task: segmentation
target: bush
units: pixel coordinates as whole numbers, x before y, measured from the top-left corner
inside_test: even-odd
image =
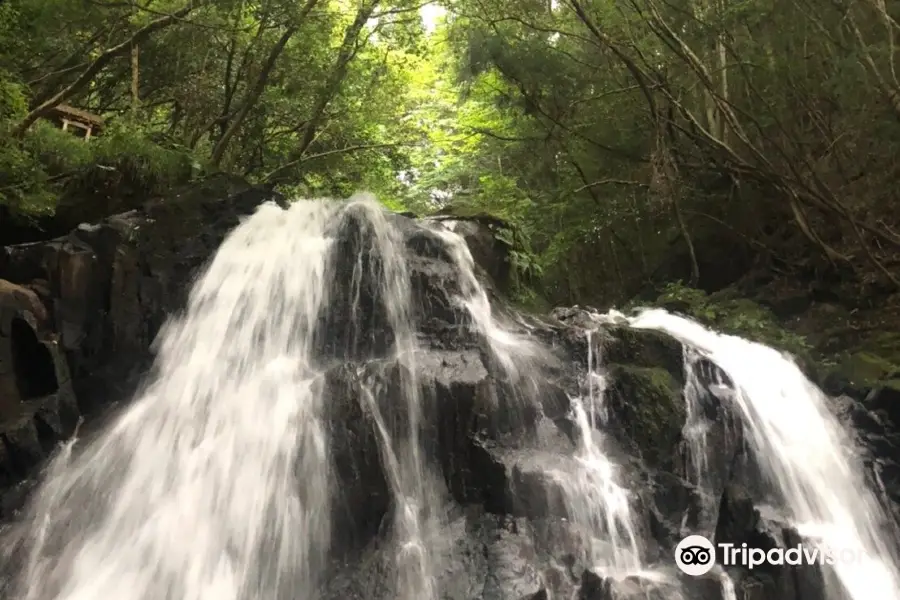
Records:
[[[48,177],[43,167],[33,154],[15,144],[5,143],[0,145],[0,204],[9,207],[13,213],[39,214],[45,211],[52,201],[52,195],[47,193],[46,184]],[[27,101],[23,86],[6,71],[0,70],[0,135],[6,136],[12,125],[24,117],[27,111]]]
[[[139,127],[120,122],[107,127],[102,134],[87,142],[44,121],[39,121],[28,132],[20,145],[6,145],[0,152],[0,202],[11,208],[13,214],[30,218],[54,213],[63,204],[68,210],[84,211],[84,218],[97,218],[124,207],[131,199],[143,199],[189,181],[204,169],[186,148],[150,136]],[[24,96],[18,97],[14,86],[5,89],[0,75],[0,113],[11,115],[4,121],[7,125],[21,118],[24,113]]]

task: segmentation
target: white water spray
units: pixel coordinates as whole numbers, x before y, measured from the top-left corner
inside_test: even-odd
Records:
[[[35,496],[25,531],[31,551],[15,597],[25,600],[209,600],[312,598],[329,540],[329,462],[321,412],[321,377],[311,361],[314,327],[327,293],[329,241],[322,233],[336,206],[325,202],[303,202],[286,211],[268,203],[226,238],[210,267],[193,288],[185,316],[170,323],[161,333],[156,375],[142,394],[105,433],[49,476]]]
[[[539,344],[504,327],[494,316],[487,291],[476,276],[474,259],[464,239],[454,232],[441,226],[432,228],[433,232],[443,240],[459,272],[461,287],[459,301],[473,320],[475,327],[486,339],[505,373],[515,382],[523,378],[533,380],[533,367],[548,360],[548,354]]]
[[[900,578],[883,525],[888,520],[877,500],[864,482],[862,466],[852,451],[853,445],[840,424],[827,408],[827,399],[817,387],[807,380],[794,362],[774,349],[741,338],[714,333],[693,321],[655,309],[645,311],[630,319],[631,327],[658,330],[669,334],[695,349],[722,369],[734,383],[733,400],[743,421],[749,442],[760,464],[784,497],[800,533],[834,550],[861,557],[857,562],[837,562],[833,568],[835,577],[853,600],[875,599],[900,600]],[[832,586],[827,592],[836,600],[842,597],[840,590]]]
[[[603,452],[597,440],[600,435],[598,427],[606,424],[605,394],[607,385],[606,377],[601,373],[602,357],[599,349],[595,349],[592,334],[587,331],[588,357],[586,395],[570,397],[574,419],[579,435],[575,458],[579,467],[574,474],[558,473],[558,481],[567,492],[567,502],[574,521],[586,529],[595,545],[590,559],[598,574],[619,577],[638,574],[643,570],[637,534],[628,491],[619,484],[615,466]]]

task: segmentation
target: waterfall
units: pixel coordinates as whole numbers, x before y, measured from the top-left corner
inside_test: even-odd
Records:
[[[324,232],[337,207],[326,202],[303,202],[286,211],[267,203],[228,237],[192,290],[185,315],[170,322],[160,334],[155,374],[125,413],[87,447],[73,454],[63,468],[54,468],[37,493],[24,525],[28,552],[15,597],[25,600],[86,600],[104,597],[126,600],[176,599],[185,600],[311,597],[323,567],[322,552],[329,540],[329,463],[322,414],[321,375],[312,357],[315,324],[327,297],[331,240]],[[308,485],[296,486],[298,474]]]
[[[658,330],[671,335],[721,368],[733,383],[730,400],[741,417],[753,455],[783,497],[798,531],[810,541],[853,560],[837,560],[833,566],[833,575],[841,584],[828,587],[828,594],[835,600],[842,598],[841,587],[855,600],[876,597],[891,600],[900,599],[900,577],[892,551],[896,542],[884,533],[888,519],[863,478],[863,467],[853,450],[854,445],[828,407],[825,395],[806,378],[793,360],[772,348],[737,337],[716,333],[691,320],[656,309],[642,312],[630,320],[631,327]]]
[[[667,518],[682,511],[681,498],[669,499],[677,508],[651,514],[650,485],[703,492],[702,527],[712,529],[722,495],[717,452],[731,460],[730,441],[743,442],[791,514],[792,525],[812,543],[856,553],[858,564],[838,563],[827,569],[827,597],[802,600],[900,600],[900,583],[884,513],[867,483],[849,437],[827,407],[827,400],[789,358],[766,346],[711,331],[687,319],[650,309],[630,318],[615,312],[563,329],[498,309],[463,237],[441,224],[416,222],[388,213],[367,194],[345,200],[301,200],[285,208],[265,203],[231,232],[192,286],[185,311],[172,317],[157,336],[155,365],[135,397],[89,440],[68,440],[51,460],[20,519],[0,531],[2,597],[23,600],[531,600],[578,596],[611,600],[682,600],[693,593],[674,573]],[[626,359],[609,358],[608,333],[624,326],[661,331],[683,343],[686,419],[663,432],[670,444],[689,448],[684,474],[676,470],[629,436],[624,394],[611,377],[624,372]],[[710,392],[741,421],[741,432],[710,433]],[[733,600],[743,593],[725,570],[718,569],[719,598]],[[554,546],[540,574],[538,546],[551,538]],[[680,369],[676,352],[665,355],[667,375]],[[516,494],[546,495],[547,502],[527,502]],[[639,448],[625,461],[616,452]],[[366,516],[346,518],[348,508]]]

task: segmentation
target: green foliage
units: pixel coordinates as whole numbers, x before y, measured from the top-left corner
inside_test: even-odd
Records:
[[[34,157],[49,175],[57,175],[66,174],[87,166],[91,164],[94,154],[95,144],[86,142],[69,132],[62,130],[48,122],[40,121],[28,133],[24,141],[24,150]]]
[[[837,367],[843,375],[847,377],[849,381],[855,385],[864,386],[871,386],[886,380],[897,377],[900,372],[900,367],[880,356],[864,351],[846,354],[840,358]]]
[[[0,146],[0,203],[12,209],[13,213],[28,216],[51,213],[54,200],[53,194],[46,185],[47,175],[38,161],[29,153],[13,145]]]
[[[179,144],[162,142],[141,128],[122,123],[109,128],[96,141],[86,145],[90,147],[92,158],[91,162],[100,166],[111,167],[123,173],[129,178],[150,188],[167,187],[185,182],[203,169],[199,160],[193,156],[189,149]]]
[[[396,175],[411,166],[408,149],[417,144],[418,126],[403,120],[413,110],[412,89],[427,46],[421,23],[408,18],[416,6],[405,0],[370,1],[349,5],[341,0],[225,2],[197,4],[186,18],[175,21],[141,41],[135,64],[127,51],[130,36],[161,16],[189,5],[182,0],[164,0],[151,11],[126,3],[84,3],[72,0],[20,0],[13,9],[8,2],[0,6],[0,121],[7,130],[23,121],[28,104],[33,107],[74,83],[87,66],[112,47],[125,48],[90,79],[79,83],[63,102],[103,117],[109,125],[86,145],[40,121],[33,123],[18,149],[4,149],[0,155],[4,175],[0,201],[24,210],[50,211],[60,195],[128,193],[142,187],[150,194],[203,171],[221,169],[264,183],[277,172],[277,182],[286,192],[310,196],[346,196],[361,190],[371,190],[393,207],[406,207],[407,189]]]
[[[0,200],[22,216],[29,217],[52,214],[59,199],[64,196],[80,197],[93,194],[113,195],[127,189],[129,194],[138,189],[145,195],[162,192],[203,172],[199,162],[183,147],[167,147],[155,141],[140,128],[125,123],[113,124],[101,136],[87,142],[46,122],[39,122],[28,132],[21,146],[11,145],[0,151],[0,170],[17,178],[6,182]]]
[[[22,212],[29,214],[44,212],[53,200],[44,186],[47,176],[42,166],[33,154],[14,144],[0,144],[0,204],[8,206],[15,212]],[[27,111],[27,101],[23,86],[9,73],[0,68],[0,135],[6,135],[12,124],[25,115]],[[10,17],[8,5],[0,5],[0,46],[2,46],[2,32]]]
[[[64,102],[104,117],[109,126],[87,145],[37,121],[16,146],[0,148],[0,201],[32,214],[52,211],[60,196],[155,193],[204,171],[221,170],[275,185],[291,196],[346,196],[361,190],[373,191],[390,208],[425,214],[450,208],[460,213],[493,215],[509,225],[498,234],[510,244],[513,267],[512,295],[523,304],[562,303],[614,304],[692,273],[687,239],[702,263],[699,285],[707,289],[727,286],[748,269],[776,267],[787,277],[818,277],[831,263],[848,268],[861,284],[879,286],[900,266],[896,152],[900,151],[896,80],[892,77],[894,40],[881,15],[862,4],[848,7],[770,0],[674,5],[643,0],[549,3],[537,0],[442,0],[449,17],[426,35],[412,0],[340,0],[189,3],[185,0],[162,0],[150,10],[131,3],[86,3],[76,0],[22,0],[0,4],[0,123],[6,132],[23,123],[28,109],[68,89]],[[128,39],[154,19],[189,5],[191,13],[141,40],[133,61]],[[124,49],[88,78],[78,77],[106,51]],[[733,319],[732,326],[753,331],[762,320],[747,306],[748,316]]]
[[[4,124],[4,129],[13,121],[24,116],[27,110],[27,100],[25,92],[22,85],[14,80],[10,74],[0,70],[0,123]]]

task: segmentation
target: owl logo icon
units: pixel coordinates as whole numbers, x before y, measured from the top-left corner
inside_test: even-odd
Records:
[[[675,561],[678,568],[687,575],[694,576],[700,576],[709,572],[715,566],[715,549],[713,545],[707,538],[697,535],[691,535],[680,541],[675,549]]]

